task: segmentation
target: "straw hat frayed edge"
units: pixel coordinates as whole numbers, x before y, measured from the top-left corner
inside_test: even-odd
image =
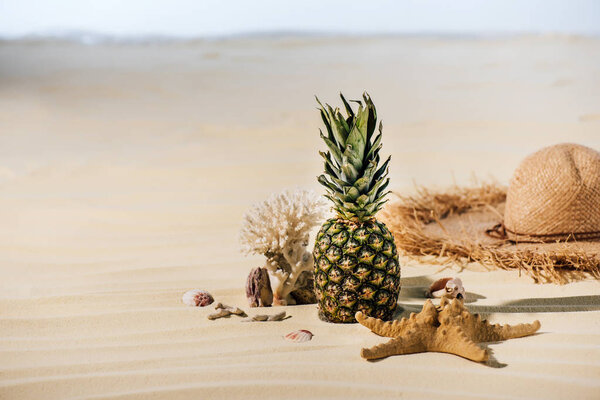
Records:
[[[600,279],[600,240],[582,241],[565,241],[549,243],[518,243],[486,234],[487,230],[502,222],[507,190],[504,186],[494,183],[484,183],[471,187],[462,187],[456,186],[444,191],[432,191],[422,187],[417,187],[417,194],[413,196],[404,196],[394,193],[396,198],[382,210],[380,218],[394,234],[397,247],[401,253],[418,260],[426,256],[428,264],[432,262],[442,265],[457,263],[461,265],[471,262],[477,262],[485,267],[509,270],[517,270],[530,276],[538,283],[557,283],[562,284],[591,277]]]

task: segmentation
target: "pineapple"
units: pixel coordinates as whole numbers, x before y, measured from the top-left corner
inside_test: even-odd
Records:
[[[390,157],[379,167],[382,132],[381,122],[376,136],[375,131],[377,119],[376,110],[368,94],[363,93],[363,101],[352,101],[358,103],[358,111],[354,111],[341,93],[340,96],[347,114],[345,119],[339,109],[319,103],[321,116],[326,127],[327,135],[320,134],[330,151],[319,153],[324,159],[325,174],[319,176],[318,180],[327,190],[325,197],[331,201],[337,216],[325,222],[317,235],[313,253],[315,261],[315,291],[317,298],[320,318],[330,322],[343,323],[356,322],[355,313],[360,310],[367,315],[386,320],[391,319],[396,308],[400,285],[400,268],[393,236],[386,226],[374,217],[385,202],[384,197],[388,194],[385,190],[389,183],[387,176]]]

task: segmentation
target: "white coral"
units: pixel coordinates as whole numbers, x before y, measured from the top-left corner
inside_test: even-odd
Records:
[[[314,263],[312,254],[308,250],[310,230],[322,221],[326,213],[326,206],[323,200],[312,191],[297,190],[287,190],[271,197],[262,203],[254,205],[244,216],[240,236],[242,251],[247,254],[263,254],[267,259],[266,267],[270,273],[278,282],[273,287],[275,304],[285,305],[296,303],[289,293],[296,289],[304,286],[307,278],[312,271]]]

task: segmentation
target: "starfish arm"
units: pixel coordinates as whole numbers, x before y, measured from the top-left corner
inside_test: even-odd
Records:
[[[418,353],[427,351],[426,347],[422,341],[420,336],[413,331],[405,337],[397,337],[385,343],[369,348],[363,348],[361,351],[361,357],[368,360],[379,359],[394,355],[409,354]]]
[[[488,361],[489,357],[487,350],[483,349],[471,340],[459,326],[447,327],[449,326],[440,326],[436,332],[435,336],[432,337],[430,342],[426,343],[429,351],[433,351],[454,354],[473,361],[480,362]]]
[[[497,341],[526,336],[533,334],[540,328],[540,324],[537,320],[531,324],[520,324],[515,326],[505,325],[492,325],[487,321],[482,319],[480,315],[476,314],[472,314],[464,307],[463,303],[455,299],[451,301],[446,299],[442,299],[443,308],[440,312],[440,322],[443,324],[454,324],[460,326],[465,334],[476,343]]]
[[[537,320],[530,324],[519,324],[514,326],[508,325],[498,325],[500,324],[491,325],[486,321],[482,321],[478,315],[476,320],[479,322],[480,329],[477,330],[478,334],[474,339],[480,342],[485,342],[505,340],[513,338],[517,338],[531,335],[541,328],[541,323]]]
[[[380,336],[391,337],[395,337],[399,335],[403,329],[408,325],[408,321],[405,317],[400,320],[385,322],[380,319],[369,317],[365,315],[360,311],[356,313],[355,317],[358,322],[369,329],[374,333]]]

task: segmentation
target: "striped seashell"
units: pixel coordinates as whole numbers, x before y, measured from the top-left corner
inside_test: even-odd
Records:
[[[183,303],[189,306],[194,306],[203,307],[209,305],[215,301],[212,296],[209,292],[202,290],[198,289],[194,289],[188,291],[183,294],[182,299]]]
[[[306,330],[298,330],[287,334],[284,337],[285,340],[297,343],[300,343],[309,341],[312,339],[313,335],[310,331]]]

